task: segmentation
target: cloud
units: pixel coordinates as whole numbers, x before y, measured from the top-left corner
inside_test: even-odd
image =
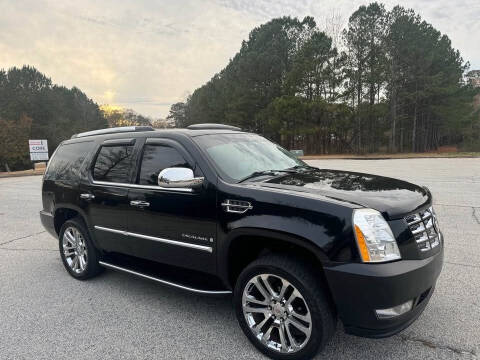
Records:
[[[364,1],[330,0],[279,0],[275,1],[223,0],[140,1],[86,0],[79,2],[66,2],[61,0],[39,1],[32,0],[14,1],[0,0],[1,9],[0,16],[0,69],[27,64],[35,66],[55,82],[69,87],[77,86],[99,103],[118,104],[155,117],[166,117],[171,104],[182,100],[223,68],[239,49],[242,41],[247,38],[251,29],[274,17],[286,15],[302,17],[306,15],[313,15],[321,28],[325,27],[325,19],[335,12],[345,23],[350,14]],[[412,7],[442,32],[447,33],[466,60],[470,60],[475,67],[480,68],[480,49],[477,45],[480,32],[480,5],[478,1],[462,0],[464,4],[442,0],[434,1],[402,1],[403,6]],[[394,1],[386,1],[387,8],[396,5]]]

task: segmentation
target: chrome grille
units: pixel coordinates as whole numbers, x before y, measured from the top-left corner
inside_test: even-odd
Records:
[[[414,214],[408,215],[405,219],[414,237],[420,251],[425,252],[434,248],[440,244],[441,239],[441,235],[439,230],[437,218],[432,206],[429,208]]]

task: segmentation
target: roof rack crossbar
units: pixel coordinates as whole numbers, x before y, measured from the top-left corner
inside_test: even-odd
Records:
[[[204,123],[202,124],[195,124],[187,126],[187,129],[194,130],[207,130],[212,129],[228,130],[241,131],[242,129],[238,127],[229,125],[214,123]]]
[[[92,136],[99,135],[112,134],[116,133],[131,132],[154,131],[154,128],[150,126],[126,126],[124,127],[116,127],[96,130],[84,132],[76,134],[75,134],[71,137],[72,139],[77,138]]]

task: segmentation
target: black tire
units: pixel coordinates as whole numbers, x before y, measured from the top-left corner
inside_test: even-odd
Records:
[[[82,218],[78,216],[66,221],[62,226],[59,233],[59,248],[62,261],[68,273],[77,280],[85,280],[93,277],[101,273],[103,269],[99,264],[99,252],[93,244],[88,230]],[[83,271],[74,271],[68,262],[63,247],[63,239],[66,229],[76,229],[81,235],[84,240],[84,246],[86,250],[86,265]]]
[[[336,314],[327,294],[325,285],[320,278],[319,274],[314,275],[313,271],[301,261],[284,255],[271,254],[260,258],[252,262],[242,271],[237,280],[234,291],[234,303],[237,319],[243,331],[253,345],[270,358],[284,360],[309,359],[315,356],[318,351],[322,350],[335,331],[336,323]],[[243,312],[242,299],[244,290],[251,279],[260,274],[271,274],[284,278],[299,291],[308,307],[311,315],[311,333],[309,338],[301,349],[291,353],[283,352],[269,348],[260,341],[250,328]]]

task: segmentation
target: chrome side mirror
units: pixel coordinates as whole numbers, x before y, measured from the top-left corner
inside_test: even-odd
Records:
[[[192,170],[188,168],[178,167],[174,168],[166,168],[161,171],[158,176],[158,186],[166,188],[192,188],[200,186],[203,182],[204,178],[200,177],[195,178]]]

